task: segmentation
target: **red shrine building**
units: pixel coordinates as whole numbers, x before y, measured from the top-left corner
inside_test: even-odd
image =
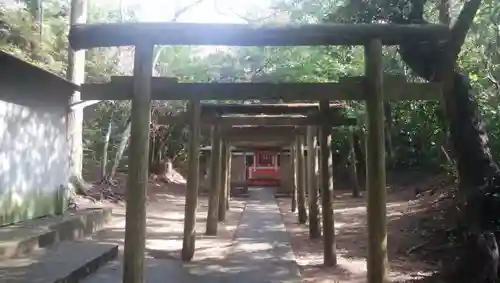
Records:
[[[289,173],[292,172],[292,166],[289,149],[275,148],[268,147],[264,148],[243,148],[239,149],[233,147],[231,151],[231,187],[242,186],[246,187],[251,186],[270,186],[285,187],[291,184],[293,176]],[[201,169],[202,184],[208,182],[208,169],[210,166],[210,160],[211,146],[201,147],[200,171]]]

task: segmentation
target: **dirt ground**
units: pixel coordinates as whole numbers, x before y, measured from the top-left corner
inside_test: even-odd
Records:
[[[297,214],[290,211],[290,198],[278,198],[278,203],[287,230],[291,237],[291,243],[305,283],[347,282],[354,283],[366,282],[366,264],[367,242],[366,211],[364,198],[352,198],[350,192],[337,188],[334,201],[338,264],[337,268],[326,268],[322,266],[322,240],[309,240],[307,225],[298,225]],[[427,241],[422,236],[422,218],[433,210],[441,196],[439,192],[432,189],[440,180],[433,177],[420,179],[412,177],[410,181],[395,182],[387,188],[388,194],[387,210],[388,220],[388,250],[391,282],[413,282],[432,273],[438,268],[439,264],[429,264],[420,259],[418,253],[412,252]],[[165,182],[160,178],[152,178],[148,190],[147,249],[149,257],[156,258],[180,258],[183,228],[185,188],[183,182]],[[208,203],[206,197],[200,196],[197,217],[197,243],[194,261],[223,260],[231,247],[233,238],[245,206],[245,199],[233,199],[225,222],[219,225],[219,233],[217,237],[208,237],[204,235]],[[123,198],[126,176],[118,176],[116,185],[102,184],[93,187],[91,194],[95,197],[104,197],[101,203],[105,205],[112,205],[114,209],[114,221],[98,237],[123,245],[124,223],[124,211]],[[79,197],[76,201],[77,205],[83,207],[91,202],[87,199]]]
[[[336,191],[334,200],[335,220],[338,267],[334,268],[325,268],[322,264],[323,259],[322,250],[322,240],[309,240],[307,225],[299,225],[296,213],[290,211],[291,199],[279,198],[278,203],[284,219],[285,225],[291,236],[292,246],[302,273],[304,282],[311,283],[342,282],[358,283],[366,282],[367,229],[366,222],[366,210],[364,198],[352,198],[350,192]],[[388,217],[388,252],[391,282],[415,282],[433,273],[437,269],[438,265],[426,263],[418,257],[417,253],[411,252],[426,242],[420,230],[421,220],[428,211],[432,210],[440,196],[433,191],[421,194],[417,197],[415,192],[431,185],[424,184],[427,180],[407,184],[400,184],[388,187],[387,213]]]
[[[166,183],[163,179],[152,178],[149,183],[147,194],[147,238],[146,247],[149,257],[161,259],[175,258],[179,260],[182,247],[183,228],[185,203],[185,183]],[[230,209],[227,213],[226,221],[219,224],[218,236],[204,236],[208,206],[208,200],[206,196],[200,196],[197,212],[196,228],[197,234],[196,247],[194,261],[199,261],[209,259],[221,259],[225,257],[232,243],[233,237],[240,220],[245,204],[245,200],[233,198],[230,203]],[[118,244],[123,248],[125,221],[125,207],[123,202],[125,189],[126,175],[119,175],[114,185],[106,184],[95,185],[89,192],[93,197],[102,198],[98,202],[87,197],[78,197],[74,200],[78,208],[100,205],[113,207],[112,221],[101,231],[96,235],[100,240]]]

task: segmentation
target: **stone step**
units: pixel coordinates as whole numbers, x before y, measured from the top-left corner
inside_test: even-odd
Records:
[[[37,249],[47,247],[59,242],[77,239],[88,236],[101,229],[104,224],[110,219],[111,213],[111,209],[107,208],[91,208],[72,212],[66,212],[65,214],[57,216],[49,216],[12,225],[0,227],[0,260],[26,255]]]
[[[29,257],[18,257],[0,261],[0,282],[5,283],[69,283],[78,282],[97,270],[100,267],[117,257],[118,253],[118,245],[114,244],[106,244],[86,239],[60,242],[48,248],[40,249],[33,251]]]

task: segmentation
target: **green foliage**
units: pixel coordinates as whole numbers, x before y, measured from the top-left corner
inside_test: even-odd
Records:
[[[184,82],[226,82],[299,81],[320,82],[337,81],[340,77],[362,75],[364,71],[363,49],[358,47],[267,47],[223,48],[209,53],[203,48],[177,46],[173,47],[158,47],[154,71],[157,76],[173,76]],[[69,0],[44,0],[43,5],[43,23],[37,22],[31,5],[25,7],[2,7],[0,11],[0,44],[1,48],[59,74],[64,75],[67,63],[67,41]],[[473,27],[459,57],[459,64],[470,76],[486,124],[490,134],[490,143],[495,157],[500,157],[500,96],[500,33],[498,23],[500,19],[500,1],[486,0],[476,18]],[[396,158],[395,163],[398,168],[413,168],[418,167],[430,169],[451,168],[445,153],[447,148],[441,107],[438,102],[391,102],[393,124],[390,134]],[[329,21],[340,22],[368,22],[388,17],[406,9],[404,1],[388,0],[360,1],[338,0],[273,0],[273,12],[275,16],[264,18],[263,23],[271,23],[287,21],[296,23]],[[130,102],[105,102],[86,109],[84,134],[85,156],[86,163],[97,163],[101,159],[104,133],[111,118],[112,128],[110,153],[115,151],[130,113]],[[106,81],[111,75],[130,74],[133,61],[131,50],[125,47],[89,50],[87,57],[87,81]],[[184,159],[188,132],[184,127],[161,126],[153,132],[155,141],[164,145],[156,147],[156,156]],[[89,9],[89,22],[137,21],[137,7],[128,7],[123,10],[117,5],[104,5],[93,2]],[[407,75],[409,80],[415,79],[406,69],[395,48],[384,48],[384,65],[386,73]],[[185,102],[153,102],[153,122],[161,115],[171,115],[184,111]],[[348,111],[362,122],[357,131],[363,132],[364,104],[357,102],[344,102],[348,107]],[[345,133],[340,132],[334,136],[334,145],[341,156],[345,150],[347,141]],[[436,20],[435,1],[429,1],[426,8],[427,19]],[[268,11],[254,12],[250,15],[242,15],[249,19],[258,14],[269,14]],[[219,103],[238,102],[242,101],[226,101]]]

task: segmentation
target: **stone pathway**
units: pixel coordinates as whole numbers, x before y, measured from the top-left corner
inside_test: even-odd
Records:
[[[234,246],[225,260],[218,269],[209,265],[205,268],[195,265],[189,269],[192,275],[196,274],[204,278],[203,282],[214,282],[263,283],[292,282],[301,282],[300,271],[290,244],[290,237],[286,230],[271,188],[250,188],[248,201],[239,226],[235,234]]]
[[[229,253],[224,259],[215,259],[195,260],[190,263],[183,263],[174,259],[146,259],[146,283],[164,283],[168,282],[177,283],[185,282],[194,283],[228,283],[232,282],[243,283],[297,283],[301,282],[300,271],[290,244],[290,238],[286,229],[271,188],[249,188],[249,197]],[[121,263],[117,263],[104,268],[83,282],[90,283],[106,282],[115,283],[121,282]]]

